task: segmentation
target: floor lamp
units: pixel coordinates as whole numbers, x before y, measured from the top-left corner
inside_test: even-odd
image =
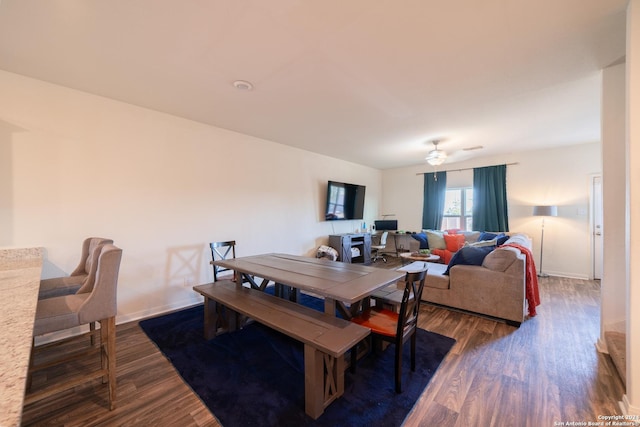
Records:
[[[538,274],[539,277],[547,277],[549,276],[542,271],[543,256],[544,229],[544,221],[546,216],[550,216],[554,217],[557,216],[557,206],[549,205],[540,205],[538,206],[534,206],[533,211],[533,216],[542,216],[541,236],[540,253],[540,266]]]

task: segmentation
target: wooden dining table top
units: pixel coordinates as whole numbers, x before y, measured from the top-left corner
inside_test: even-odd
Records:
[[[404,272],[379,268],[358,264],[353,264],[287,254],[272,253],[214,261],[215,265],[231,269],[241,273],[252,275],[313,293],[350,304],[360,301],[379,289],[395,282],[405,276]]]

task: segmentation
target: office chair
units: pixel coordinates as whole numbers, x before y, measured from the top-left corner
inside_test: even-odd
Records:
[[[388,235],[387,230],[381,234],[379,245],[371,245],[372,253],[372,262],[376,262],[378,259],[382,259],[384,263],[387,262],[386,257],[380,252],[385,249]]]

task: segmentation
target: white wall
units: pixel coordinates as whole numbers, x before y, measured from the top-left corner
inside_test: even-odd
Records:
[[[626,243],[628,232],[626,225],[626,210],[622,208],[612,209],[612,207],[626,207],[626,160],[625,137],[625,99],[626,95],[625,76],[625,64],[620,64],[603,70],[602,105],[602,147],[603,169],[603,245],[606,249],[603,254],[603,274],[601,282],[601,337],[600,346],[607,346],[604,342],[604,331],[613,331],[625,332],[626,308],[626,284],[628,280],[626,264]]]
[[[327,222],[322,220],[328,179],[366,185],[365,221],[370,222],[378,215],[381,186],[381,171],[206,125],[0,71],[0,215],[0,247],[42,246],[46,248],[44,278],[71,272],[79,259],[82,239],[89,236],[110,237],[123,250],[118,299],[119,322],[195,303],[199,300],[190,287],[212,280],[208,241],[236,239],[238,256],[269,252],[314,255],[318,246],[327,242],[329,233],[354,231],[361,221]]]
[[[589,210],[590,177],[601,172],[600,142],[546,150],[524,152],[501,156],[481,158],[475,160],[442,165],[438,170],[451,170],[509,163],[519,163],[507,167],[507,189],[510,231],[526,233],[533,238],[533,254],[539,267],[541,218],[532,216],[532,206],[537,205],[558,205],[558,217],[547,218],[545,224],[544,258],[543,269],[547,274],[587,279],[591,275]],[[426,165],[386,170],[382,174],[383,211],[396,213],[400,228],[413,231],[421,229],[423,176],[415,173],[430,172],[434,169]],[[447,186],[472,186],[473,171],[452,171],[447,174]]]
[[[630,0],[627,9],[627,20],[626,81],[627,87],[626,110],[626,150],[628,154],[627,179],[627,195],[628,199],[627,226],[629,233],[627,244],[628,252],[627,265],[629,269],[627,287],[626,357],[627,365],[626,395],[623,399],[623,408],[626,413],[640,415],[640,364],[636,361],[640,360],[640,302],[640,225],[640,167],[640,123],[637,119],[640,115],[640,0]]]

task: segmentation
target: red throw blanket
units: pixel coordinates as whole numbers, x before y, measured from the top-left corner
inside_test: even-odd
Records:
[[[529,249],[520,245],[512,243],[507,244],[501,246],[505,247],[513,247],[518,249],[525,255],[526,261],[526,297],[528,304],[528,308],[529,316],[532,317],[536,316],[536,307],[540,304],[540,300],[537,276],[537,273],[532,253]]]

